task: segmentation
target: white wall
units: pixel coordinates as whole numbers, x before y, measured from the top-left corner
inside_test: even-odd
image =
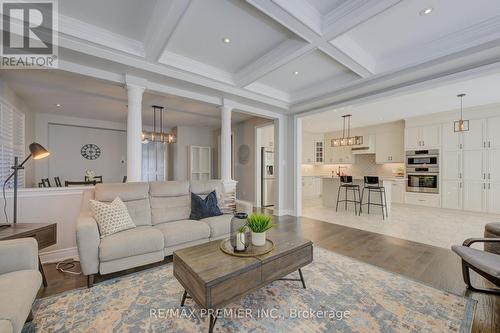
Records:
[[[103,182],[121,182],[126,173],[126,132],[122,130],[115,130],[99,128],[82,127],[71,125],[49,123],[48,130],[49,141],[48,142],[48,148],[51,154],[48,159],[48,173],[51,184],[55,176],[59,177],[64,184],[64,180],[77,181],[83,181],[86,170],[93,170],[95,174],[103,177]],[[100,157],[94,160],[85,159],[81,154],[81,148],[86,144],[95,144],[100,148],[101,152]]]
[[[184,180],[188,179],[188,149],[190,145],[199,146],[210,146],[212,151],[212,178],[214,178],[214,161],[217,156],[214,143],[215,142],[213,129],[204,127],[177,126],[174,130],[177,136],[177,141],[172,146],[173,180]]]
[[[62,173],[72,172],[67,176],[73,179],[83,179],[82,170],[93,169],[99,165],[95,170],[97,173],[101,170],[107,174],[103,174],[105,181],[111,174],[110,170],[101,165],[99,159],[89,163],[80,154],[80,149],[85,143],[95,143],[99,145],[97,142],[93,142],[95,137],[107,152],[113,150],[122,152],[123,145],[126,145],[126,124],[103,121],[91,119],[71,117],[65,116],[61,114],[35,113],[35,133],[36,140],[54,154],[42,160],[36,161],[35,166],[35,170],[33,182],[36,184],[43,178],[52,177]],[[112,164],[120,170],[113,172],[113,176],[110,178],[121,182],[124,172],[121,168],[126,168],[126,164]],[[78,169],[75,171],[62,171],[67,163]],[[106,138],[112,138],[114,145],[109,145],[105,142]],[[100,158],[108,160],[109,154],[103,152]],[[119,144],[116,138],[123,135],[123,144]],[[71,152],[72,159],[64,158],[64,153],[68,153]],[[78,135],[71,137],[70,133],[72,128]],[[122,155],[126,158],[126,149],[124,154],[120,153],[120,159]],[[60,180],[64,181],[65,177]],[[76,146],[80,144],[80,148]]]

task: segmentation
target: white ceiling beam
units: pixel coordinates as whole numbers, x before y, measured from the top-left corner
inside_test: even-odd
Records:
[[[373,72],[362,64],[348,56],[349,55],[335,48],[323,35],[319,27],[323,25],[321,16],[317,17],[304,7],[303,1],[289,0],[248,0],[246,1],[299,36],[309,43],[309,48],[312,49],[318,48],[350,70],[363,78],[371,76]],[[356,22],[359,22],[353,19],[350,15],[357,15],[358,11],[351,11],[341,8],[345,12],[342,16],[344,20],[352,19]],[[354,26],[355,22],[351,25],[343,24],[343,32],[345,32]],[[361,6],[361,3],[372,2],[372,0],[351,0]],[[303,54],[298,53],[295,58]],[[336,11],[335,10],[329,15],[333,15]],[[290,56],[289,61],[294,60]],[[337,34],[341,31],[337,29]]]
[[[169,40],[191,3],[191,0],[163,0],[161,1],[157,1],[147,28],[146,38],[144,44],[146,59],[152,61],[158,61],[158,60],[167,46]]]
[[[311,44],[295,39],[288,39],[280,44],[269,52],[253,62],[247,65],[236,73],[234,76],[234,82],[239,87],[244,87],[254,82],[263,76],[287,63],[292,60],[312,50],[314,48]]]

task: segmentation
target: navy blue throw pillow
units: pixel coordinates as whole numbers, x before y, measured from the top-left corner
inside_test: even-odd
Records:
[[[191,192],[191,210],[190,219],[195,220],[199,220],[204,218],[223,215],[217,205],[217,200],[216,193],[217,192],[213,191],[208,194],[204,200],[199,196]]]

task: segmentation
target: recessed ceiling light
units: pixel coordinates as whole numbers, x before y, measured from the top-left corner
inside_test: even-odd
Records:
[[[298,75],[300,73],[298,71],[294,71],[293,73],[294,75]]]
[[[431,7],[427,8],[425,8],[421,10],[419,14],[422,16],[428,15],[432,13],[434,9]]]
[[[229,37],[225,37],[222,39],[223,43],[229,44],[230,42],[231,44],[231,39]]]
[[[57,102],[56,107],[60,108],[58,107],[62,107],[62,105],[58,103]]]

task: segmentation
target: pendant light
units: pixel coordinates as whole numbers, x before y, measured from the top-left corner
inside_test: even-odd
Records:
[[[176,142],[176,136],[172,133],[165,133],[163,126],[163,115],[165,108],[157,105],[153,105],[153,131],[147,132],[149,131],[142,131],[142,143],[154,142],[167,143],[167,144]],[[157,125],[156,121],[159,117],[159,127],[157,131]]]
[[[331,146],[334,147],[361,145],[363,142],[363,136],[350,136],[350,120],[352,116],[352,115],[348,114],[342,116],[343,120],[343,128],[342,137],[340,138],[335,138],[331,140]],[[346,129],[346,121],[347,123],[347,132]]]
[[[462,93],[457,95],[458,98],[460,98],[460,120],[454,122],[454,132],[462,132],[469,131],[469,120],[464,120],[463,117],[463,97],[467,95],[464,93]]]

